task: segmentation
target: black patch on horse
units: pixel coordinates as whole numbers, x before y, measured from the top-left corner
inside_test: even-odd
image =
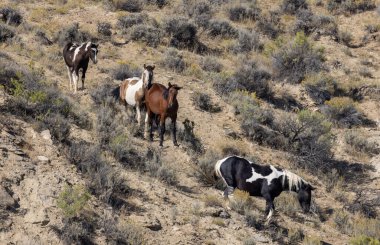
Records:
[[[167,100],[169,95],[169,90],[167,89],[163,92],[163,96],[165,100]]]

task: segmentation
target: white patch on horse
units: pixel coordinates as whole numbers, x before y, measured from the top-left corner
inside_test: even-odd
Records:
[[[278,178],[283,175],[283,173],[282,171],[278,171],[275,167],[271,166],[270,167],[272,171],[268,176],[264,176],[260,174],[255,172],[254,168],[252,168],[252,176],[245,181],[251,183],[259,179],[266,179],[268,184],[269,185],[270,185],[272,180]]]
[[[75,61],[76,57],[78,54],[80,50],[84,44],[81,45],[75,49],[73,59],[73,64]]]
[[[88,42],[85,48],[85,51],[88,51],[88,49],[91,45],[91,42]]]
[[[127,103],[128,104],[132,106],[136,105],[135,95],[138,90],[142,88],[143,84],[142,80],[141,79],[137,77],[133,77],[133,78],[126,79],[130,81],[129,82],[134,80],[138,80],[138,82],[136,84],[132,85],[128,84],[127,91],[126,89],[125,99]]]

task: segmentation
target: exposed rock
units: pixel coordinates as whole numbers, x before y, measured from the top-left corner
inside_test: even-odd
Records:
[[[146,225],[144,226],[147,228],[148,228],[153,231],[158,231],[162,229],[162,226],[160,221],[156,218],[155,219],[151,221]]]
[[[223,209],[219,209],[214,211],[211,213],[211,216],[216,217],[218,217],[226,219],[230,218],[231,216],[228,212]]]
[[[4,187],[0,186],[0,208],[5,208],[3,209],[10,208],[14,207],[16,202],[15,201],[12,197],[6,190]]]
[[[37,156],[38,161],[39,161],[43,163],[49,163],[50,162],[49,158],[48,158],[44,156]]]
[[[42,138],[46,140],[48,143],[52,144],[51,135],[49,130],[45,130],[40,133]]]

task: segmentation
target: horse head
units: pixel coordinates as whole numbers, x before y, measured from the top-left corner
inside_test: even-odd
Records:
[[[298,199],[301,206],[304,212],[309,212],[310,210],[311,198],[312,196],[311,191],[315,189],[315,188],[308,183],[302,183],[302,184],[299,190],[298,191]]]
[[[100,45],[91,43],[90,48],[90,57],[94,64],[98,63],[97,62],[97,55],[99,51],[98,48],[98,46]]]
[[[153,70],[155,69],[155,65],[148,65],[144,64],[144,70],[142,76],[143,83],[145,87],[149,89],[151,87],[153,80]]]
[[[168,86],[168,105],[170,109],[173,105],[174,101],[176,101],[177,93],[178,95],[178,90],[182,89],[183,88],[175,84],[171,84],[169,81]]]

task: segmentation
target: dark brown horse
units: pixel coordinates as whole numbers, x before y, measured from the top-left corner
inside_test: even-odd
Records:
[[[167,117],[171,117],[172,127],[172,137],[174,145],[178,146],[176,138],[176,122],[179,105],[176,96],[177,98],[178,91],[182,88],[177,85],[168,83],[168,89],[163,84],[153,83],[150,89],[145,92],[145,101],[147,110],[145,122],[145,137],[148,138],[148,131],[151,142],[153,139],[153,132],[152,125],[154,116],[155,117],[159,118],[160,136],[160,146],[163,146],[163,139],[165,131],[165,121]],[[148,127],[150,126],[150,132]]]

